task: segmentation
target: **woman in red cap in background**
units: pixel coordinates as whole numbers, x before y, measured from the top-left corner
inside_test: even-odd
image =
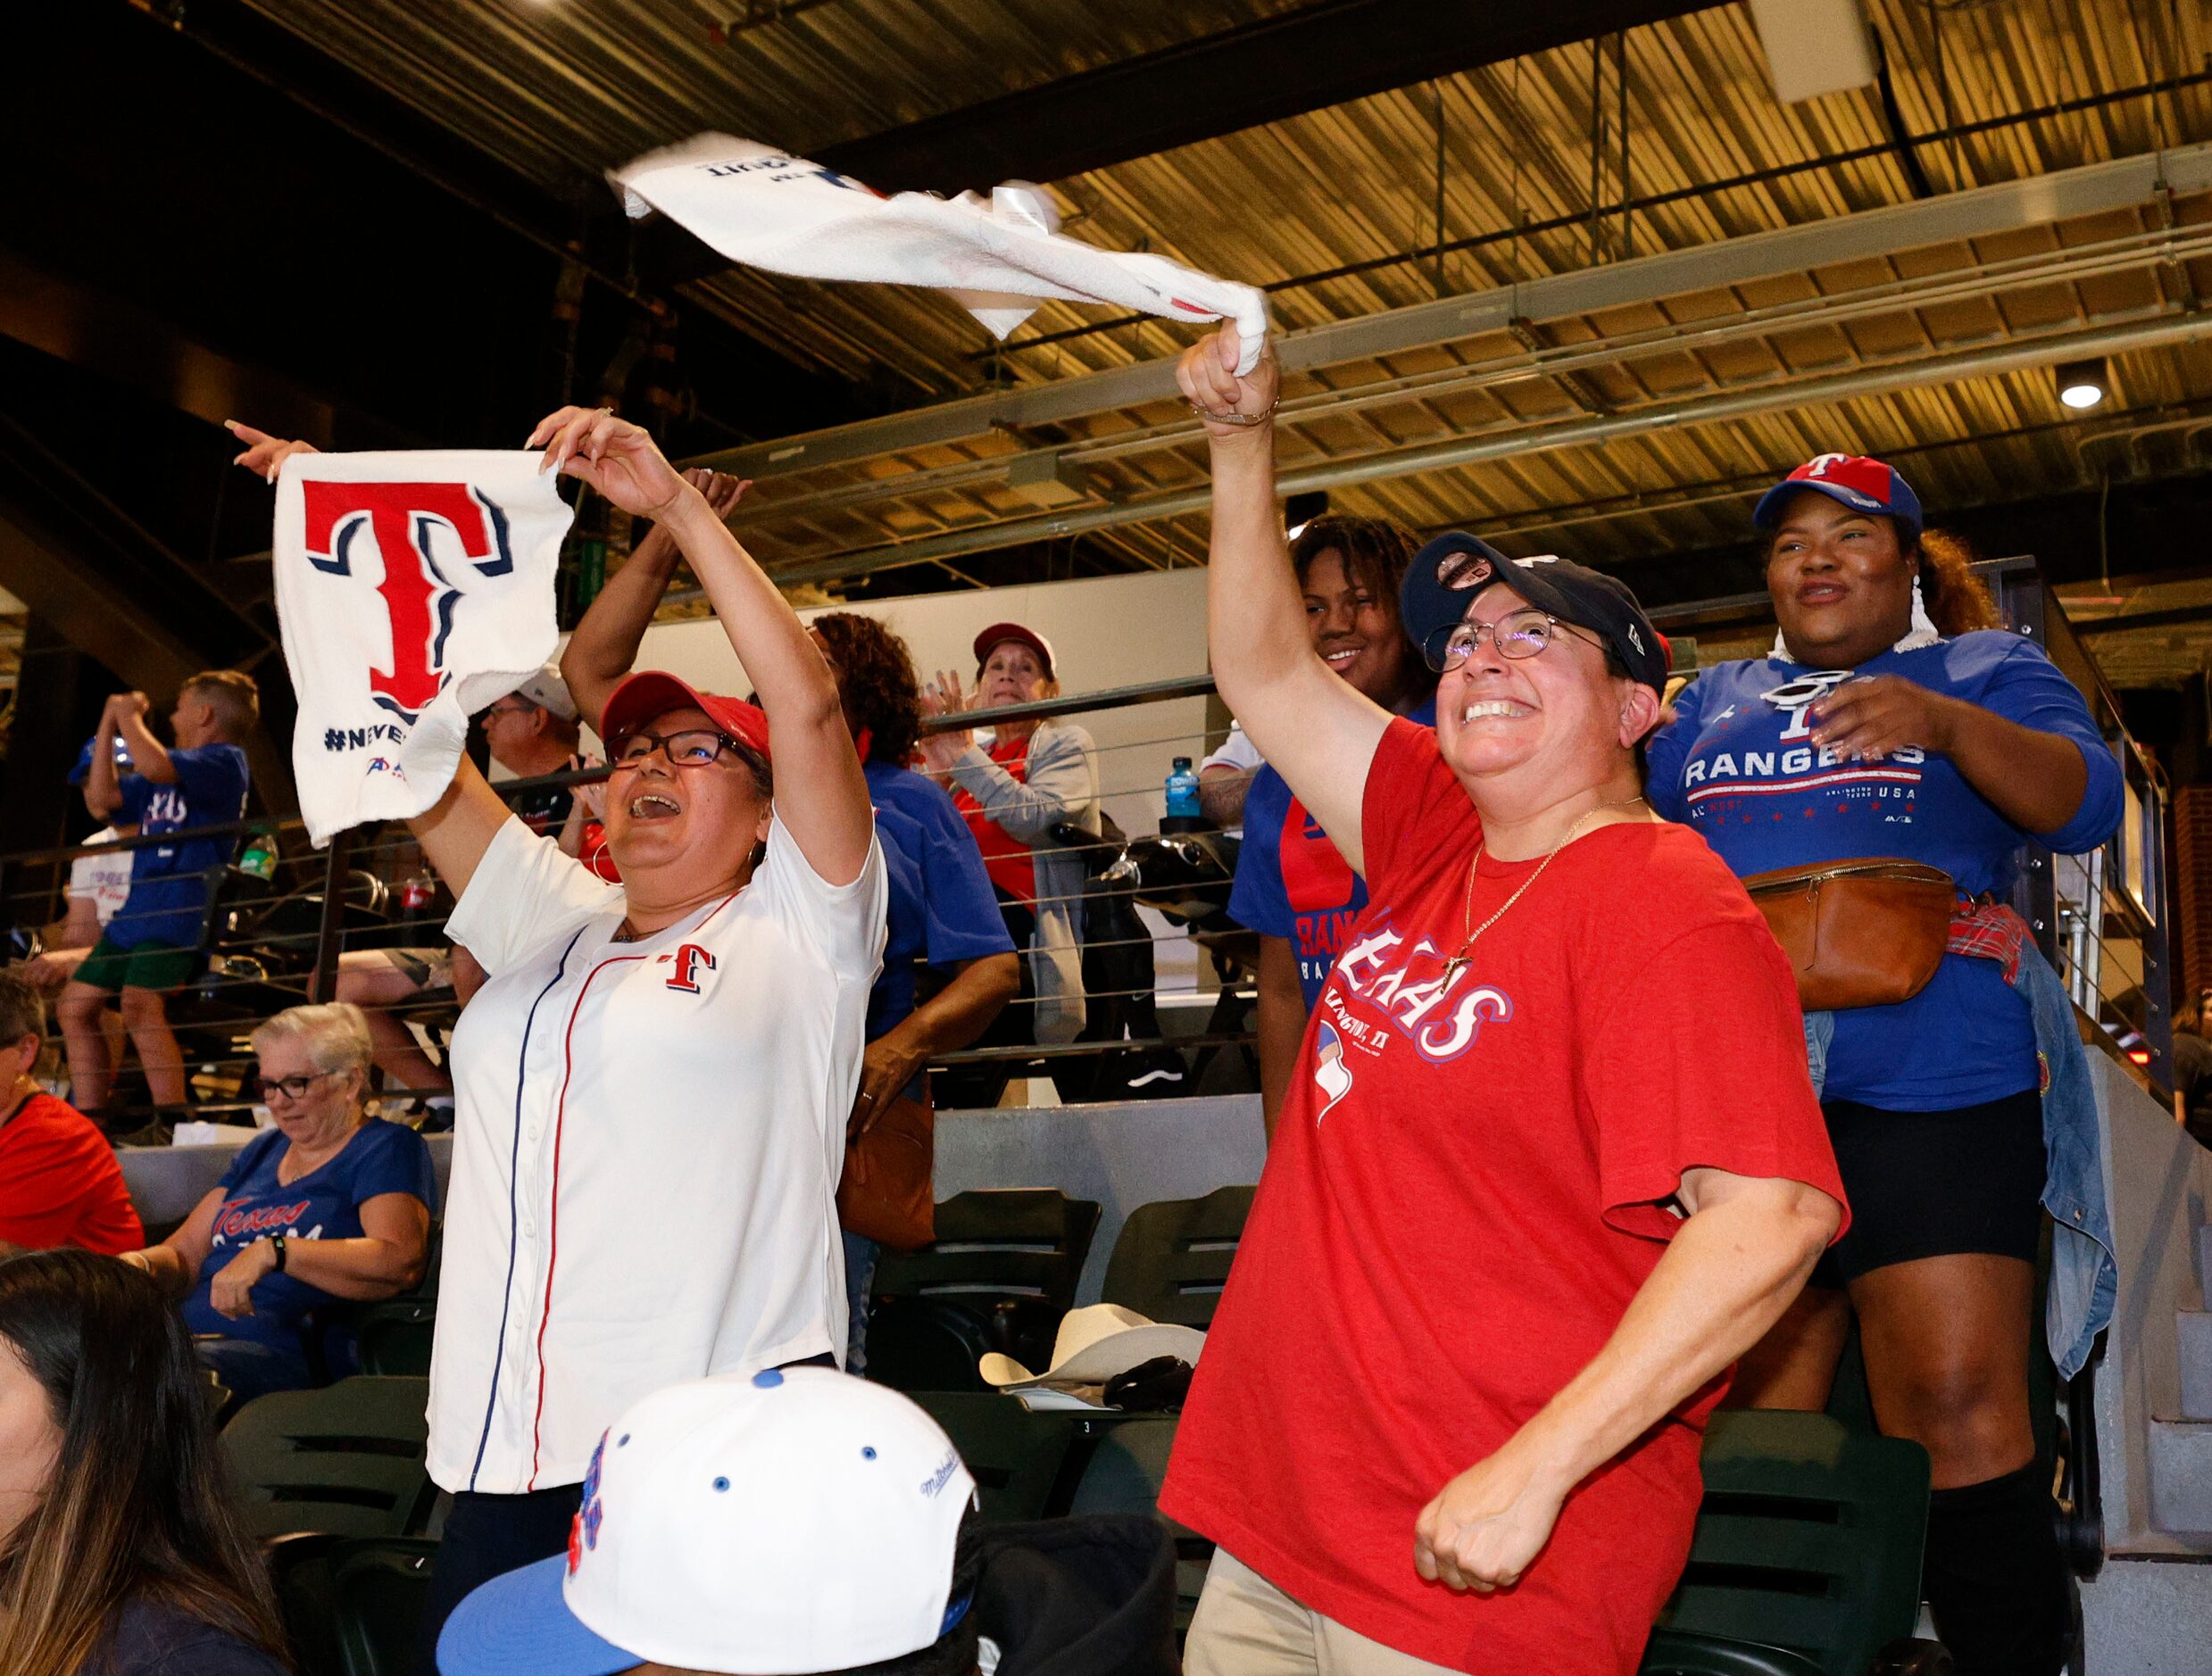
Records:
[[[835,1196],[861,1069],[867,1002],[885,944],[886,880],[865,781],[827,662],[781,594],[644,430],[603,411],[566,407],[541,421],[526,444],[629,514],[671,534],[707,593],[762,707],[699,691],[662,672],[634,674],[605,702],[605,833],[622,882],[611,885],[523,825],[465,759],[441,800],[410,825],[458,901],[448,929],[490,973],[454,1035],[456,1131],[430,1390],[428,1470],[453,1498],[420,1631],[426,1655],[452,1605],[488,1578],[563,1551],[600,1433],[640,1396],[679,1380],[833,1358],[846,1344],[846,1301]],[[287,445],[268,442],[242,463],[272,470]]]
[[[2027,1375],[2042,1205],[2056,1219],[2048,1342],[2063,1377],[2079,1371],[2109,1306],[2109,1232],[2097,1167],[2096,1116],[2068,1000],[2021,921],[2003,906],[2025,842],[2078,854],[2109,839],[2122,811],[2122,776],[2080,693],[2035,643],[2001,628],[1958,541],[1925,527],[1919,499],[1901,475],[1878,459],[1823,453],[1766,493],[1755,510],[1779,634],[1770,656],[1709,667],[1677,701],[1677,719],[1651,743],[1649,800],[1699,833],[1743,877],[1864,859],[1897,859],[1942,868],[1958,892],[1947,946],[1926,984],[1903,1000],[1808,1013],[1811,1066],[1854,1219],[1796,1302],[1738,1369],[1734,1400],[1752,1406],[1822,1408],[1856,1313],[1875,1417],[1883,1432],[1923,1443],[1933,1466],[1924,1581],[1936,1626],[1963,1676],[2057,1676],[2069,1626],[2047,1463],[2037,1462]]]
[[[1081,950],[1085,859],[1080,850],[1058,844],[1051,835],[1053,826],[1069,823],[1095,836],[1102,831],[1096,748],[1088,731],[1071,724],[1032,719],[997,726],[986,750],[970,732],[955,730],[925,736],[919,745],[927,767],[950,789],[974,831],[1017,948],[1027,949],[1035,1041],[1048,1043],[1075,1041],[1085,1021]],[[933,716],[1020,704],[1059,695],[1052,650],[1044,636],[1017,622],[986,626],[973,643],[977,667],[973,694],[966,693],[957,672],[943,672],[924,694],[926,707]]]

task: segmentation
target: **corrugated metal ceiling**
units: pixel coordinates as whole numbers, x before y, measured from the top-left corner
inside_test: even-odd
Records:
[[[1912,200],[1917,186],[1872,88],[1779,107],[1745,6],[1724,5],[1590,45],[1536,54],[1051,183],[1072,233],[1273,286],[1279,322],[1291,329]],[[716,44],[710,30],[743,4],[615,0],[426,5],[400,0],[253,0],[266,14],[532,178],[561,192],[595,192],[601,169],[699,128],[725,128],[805,152],[1294,8],[1291,1],[829,0]],[[1336,491],[1335,504],[1429,527],[1464,520],[1606,560],[1709,545],[1740,535],[1750,489],[1779,467],[1827,447],[1891,453],[1938,509],[2094,482],[2079,444],[2112,419],[2077,423],[2054,404],[2047,374],[2016,372],[1362,484]],[[2176,0],[1869,0],[1908,134],[1967,129],[1908,153],[1935,195],[2212,137],[2205,18]],[[2181,307],[2212,271],[2145,261],[2124,271],[1870,313],[1852,322],[1675,353],[1645,352],[1576,373],[1368,406],[1301,426],[1285,444],[1287,464],[1512,423],[1535,425],[1770,378],[1999,340],[2017,332]],[[1183,339],[1165,322],[1100,327],[1098,311],[1049,303],[996,355],[971,318],[936,295],[729,272],[700,284],[695,300],[801,361],[849,378],[895,369],[918,402],[1004,382],[1032,385],[1169,355]],[[909,452],[763,483],[751,531],[765,557],[804,560],[1035,512],[1001,481],[836,505],[822,498],[855,480],[958,469],[1011,439]],[[2145,230],[2154,218],[2137,215],[1992,247],[1932,249],[1891,265],[1716,294],[1620,319],[1551,324],[1532,343],[1469,341],[1323,375],[1329,386],[1402,378],[1562,342],[1744,311]],[[2212,353],[2193,344],[2121,357],[2114,409],[2140,423],[2212,403]],[[1090,497],[1141,496],[1196,482],[1202,463],[1185,439],[1085,467]],[[1205,520],[1191,514],[1096,534],[1132,563],[1202,560]],[[1018,440],[1077,444],[1178,416],[1160,403]]]

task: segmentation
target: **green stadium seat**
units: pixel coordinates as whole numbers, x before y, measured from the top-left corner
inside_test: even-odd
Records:
[[[1144,1513],[1160,1518],[1175,1544],[1177,1557],[1177,1629],[1187,1630],[1215,1549],[1211,1541],[1158,1513],[1157,1502],[1170,1457],[1177,1423],[1174,1416],[1142,1416],[1115,1422],[1090,1423],[1099,1431],[1067,1511],[1072,1514]]]
[[[1158,1201],[1137,1207],[1126,1221],[1111,1253],[1102,1293],[1102,1300],[1128,1307],[1155,1321],[1206,1329],[1210,1327],[1257,1190],[1251,1186],[1224,1186],[1199,1199]]]
[[[1082,1417],[1069,1413],[1033,1413],[1013,1398],[992,1393],[926,1391],[915,1393],[913,1399],[946,1431],[977,1483],[982,1516],[994,1523],[1036,1520],[1059,1511],[1055,1496],[1078,1433]]]
[[[911,1252],[885,1252],[875,1278],[868,1348],[869,1377],[901,1390],[985,1390],[976,1363],[985,1351],[1000,1351],[1033,1368],[1047,1365],[1057,1324],[1070,1307],[1100,1216],[1100,1206],[1052,1190],[972,1190],[937,1205],[936,1242]]]
[[[1862,1676],[1886,1643],[1910,1636],[1917,1617],[1921,1560],[1930,1484],[1927,1456],[1917,1444],[1851,1429],[1828,1415],[1774,1411],[1725,1411],[1712,1416],[1702,1455],[1705,1490],[1690,1558],[1675,1596],[1662,1611],[1645,1674],[1795,1671],[1788,1662],[1726,1664],[1727,1646],[1787,1654],[1831,1676]]]
[[[223,1429],[222,1444],[250,1532],[264,1539],[303,1531],[350,1537],[395,1537],[418,1533],[436,1496],[425,1467],[427,1380],[365,1376],[347,1379],[322,1390],[275,1393],[245,1405]]]
[[[436,1297],[403,1297],[365,1306],[355,1322],[356,1352],[362,1374],[427,1378],[429,1371],[436,1318]]]

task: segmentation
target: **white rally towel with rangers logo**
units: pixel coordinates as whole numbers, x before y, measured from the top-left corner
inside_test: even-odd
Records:
[[[508,693],[545,663],[558,644],[553,592],[558,555],[572,514],[536,452],[437,451],[292,455],[282,464],[277,492],[272,561],[285,655],[299,705],[293,757],[303,815],[315,844],[359,822],[410,817],[431,807],[449,784],[463,749],[470,715]]]
[[[735,262],[816,279],[907,284],[946,289],[1002,339],[1035,310],[1036,299],[1107,303],[1196,323],[1228,317],[1237,323],[1243,344],[1240,375],[1256,364],[1268,327],[1265,296],[1257,288],[1202,273],[1154,254],[1106,251],[1058,234],[1058,212],[1040,188],[1017,182],[997,188],[988,202],[970,192],[948,200],[913,191],[886,197],[834,170],[762,144],[711,133],[640,157],[609,175],[634,220],[661,212]]]

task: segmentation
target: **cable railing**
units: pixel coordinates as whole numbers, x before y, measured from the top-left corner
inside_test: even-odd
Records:
[[[1026,977],[1003,1036],[936,1059],[942,1068],[1022,1067],[1077,1086],[1080,1059],[1122,1052],[1249,1050],[1257,941],[1226,916],[1236,840],[1203,824],[1166,821],[1166,767],[1172,756],[1205,757],[1206,735],[1123,718],[1101,728],[1091,757],[1095,793],[1132,830],[1090,831],[1069,824],[1013,853],[1076,863],[1040,872],[1020,909],[1035,917],[1063,911],[1080,926],[1086,1022],[1077,1041],[1038,1043],[1040,1010],[1061,1005]],[[299,820],[262,818],[0,857],[0,908],[22,954],[60,928],[70,867],[78,858],[212,839],[232,851],[234,864],[211,869],[198,946],[204,964],[170,1007],[191,1073],[193,1104],[208,1113],[245,1109],[251,1028],[281,1007],[339,993],[341,970],[372,950],[441,950],[452,899],[401,822],[355,827],[314,851]],[[2027,560],[1981,566],[2008,625],[2038,639],[2083,690],[2125,770],[2129,805],[2122,834],[2094,856],[2067,859],[2026,846],[2015,903],[2108,1045],[2159,1084],[2170,1084],[2163,783],[2119,725],[2117,705]],[[926,719],[923,734],[1078,719],[1211,693],[1212,677],[1200,675]],[[431,989],[379,1003],[434,1063],[442,1060],[459,1002],[451,990]],[[495,783],[503,797],[542,806],[608,777],[599,765]],[[1666,615],[1684,626],[1757,620],[1763,595],[1676,607]],[[264,874],[242,871],[234,859],[254,838],[270,857]],[[1178,847],[1158,829],[1194,824],[1196,842]],[[934,975],[917,970],[925,997]],[[117,1097],[109,1105],[151,1109]]]
[[[13,927],[18,954],[45,953],[42,973],[79,962],[85,951],[62,949],[71,866],[81,858],[210,842],[231,859],[201,875],[207,902],[199,915],[198,974],[171,996],[168,1010],[188,1068],[190,1105],[203,1116],[237,1116],[252,1109],[250,1031],[273,1011],[353,989],[340,977],[372,950],[440,950],[452,900],[402,822],[352,827],[314,851],[299,820],[262,817],[0,856],[0,915]],[[1127,861],[1125,841],[1109,826],[1103,834],[1072,828],[1024,848],[1025,856],[1072,859],[1080,883],[1036,890],[1021,908],[1034,916],[1065,909],[1086,927],[1085,1004],[1092,1023],[1079,1041],[1037,1043],[1032,1018],[1044,1005],[1029,980],[1010,1008],[1016,1039],[943,1056],[944,1066],[1059,1066],[1064,1082],[1070,1059],[1123,1051],[1235,1049],[1250,1042],[1243,1014],[1252,999],[1247,939],[1217,912],[1226,903],[1235,849],[1209,840],[1215,876],[1201,882],[1218,910],[1202,927],[1136,911],[1138,880],[1101,877]],[[1160,824],[1168,759],[1206,754],[1202,735],[1126,723],[1094,746],[1096,794],[1128,815],[1140,809]],[[1210,693],[1210,676],[1149,683],[931,720],[928,733],[1108,712]],[[442,1061],[460,1001],[442,987],[378,1003],[435,1065]],[[607,779],[604,765],[493,783],[511,802],[561,814],[560,797]],[[1201,998],[1217,1006],[1213,1022],[1195,1033],[1163,1025],[1157,1004],[1165,999],[1175,1011]],[[133,1082],[119,1083],[103,1104],[105,1116],[161,1117]],[[266,871],[246,872],[237,861],[247,848],[267,852]],[[387,1082],[387,1110],[425,1091]],[[578,837],[581,824],[539,819],[540,830]],[[915,975],[926,995],[934,978],[925,967]],[[108,926],[127,930],[128,909]]]

